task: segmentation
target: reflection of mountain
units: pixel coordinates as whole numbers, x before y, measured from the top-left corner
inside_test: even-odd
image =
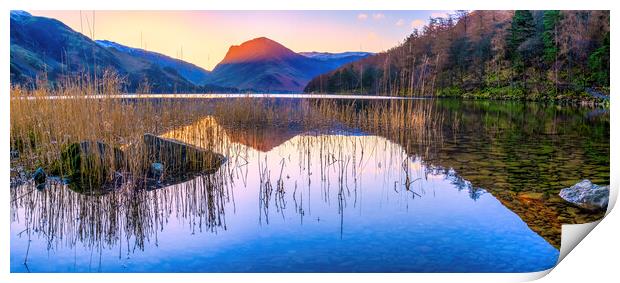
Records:
[[[276,127],[250,128],[241,130],[233,127],[223,126],[229,139],[233,142],[245,145],[259,151],[266,152],[286,142],[296,136],[303,133],[303,129],[292,127]]]
[[[28,234],[12,242],[12,247],[23,246],[33,235],[35,245],[28,255],[35,271],[46,271],[57,266],[70,265],[77,271],[90,267],[88,255],[101,251],[99,265],[103,270],[138,271],[145,266],[180,269],[179,265],[160,262],[178,262],[189,249],[206,257],[192,255],[190,260],[197,263],[181,270],[203,271],[204,266],[212,266],[222,259],[222,250],[238,249],[238,242],[253,248],[230,254],[225,252],[225,261],[231,257],[246,258],[249,265],[266,260],[246,255],[260,253],[265,258],[284,253],[276,262],[283,263],[289,260],[286,250],[303,245],[320,232],[319,244],[326,245],[320,253],[347,259],[337,249],[344,244],[352,256],[363,261],[373,255],[380,259],[393,254],[394,248],[428,246],[414,253],[406,252],[408,259],[399,258],[387,265],[403,264],[397,270],[403,270],[418,258],[430,258],[443,264],[445,258],[433,256],[445,253],[469,257],[463,261],[476,263],[478,255],[517,258],[524,252],[517,248],[504,248],[508,239],[511,247],[523,247],[535,254],[534,262],[544,255],[553,261],[556,251],[522,224],[518,217],[481,190],[475,190],[453,173],[447,182],[446,175],[423,164],[419,158],[409,158],[400,146],[377,136],[356,137],[339,135],[325,136],[299,136],[268,153],[256,152],[244,146],[229,146],[230,166],[216,175],[201,177],[189,182],[154,191],[126,191],[90,198],[55,187],[48,192],[39,191],[29,194],[30,186],[24,186],[12,195],[19,219],[26,219],[12,225],[12,236],[21,230]],[[178,137],[206,138],[219,127],[208,117],[196,123],[173,130]],[[272,230],[269,239],[285,238],[263,247],[259,238],[248,239],[257,229]],[[74,262],[61,261],[48,265],[39,265],[40,260],[67,258],[67,254],[78,259]],[[300,256],[315,257],[317,248],[312,246],[295,254]],[[368,253],[363,258],[356,255],[359,246],[349,246],[352,238]],[[487,260],[493,266],[512,266],[492,260]],[[435,262],[420,270],[437,270]],[[337,233],[340,225],[340,238],[323,236]],[[132,259],[133,264],[125,265],[125,254]],[[312,226],[319,225],[320,229],[309,230],[307,222]],[[16,257],[26,254],[12,249]],[[293,220],[298,217],[302,218],[302,226]],[[256,227],[256,217],[260,224],[270,227]],[[406,180],[421,180],[412,185]],[[452,186],[449,181],[466,185]],[[477,203],[468,198],[476,199],[482,195]]]

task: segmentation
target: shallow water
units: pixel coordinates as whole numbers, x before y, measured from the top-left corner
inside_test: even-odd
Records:
[[[609,183],[609,114],[574,108],[515,103],[441,100],[419,102],[431,104],[441,116],[440,131],[415,137],[402,135],[379,128],[350,127],[339,120],[313,131],[286,122],[253,130],[224,124],[216,117],[209,116],[163,135],[200,146],[204,143],[195,132],[208,127],[216,127],[223,133],[222,140],[229,161],[215,174],[197,177],[183,183],[155,190],[135,192],[122,191],[101,196],[80,195],[61,185],[49,186],[45,191],[37,191],[26,185],[12,189],[11,272],[412,272],[528,272],[549,269],[557,262],[561,223],[576,223],[594,220],[601,216],[564,204],[557,196],[558,190],[586,177],[600,184]]]
[[[261,94],[256,93],[240,94],[212,93],[213,94],[143,94],[138,93],[134,94],[102,95],[72,96],[63,96],[25,97],[25,99],[48,99],[52,100],[57,99],[74,99],[78,98],[99,99],[103,98],[126,99],[155,99],[159,98],[174,99],[219,99],[242,98],[252,98],[269,99],[273,98],[288,99],[343,99],[366,100],[403,100],[424,99],[421,98],[385,96],[373,95],[344,95],[322,94],[285,94],[279,93],[267,94],[269,93]]]

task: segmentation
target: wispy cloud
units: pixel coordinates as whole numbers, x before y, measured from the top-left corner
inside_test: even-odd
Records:
[[[425,25],[425,21],[420,19],[416,19],[411,22],[411,27],[414,28],[420,28],[424,26]]]
[[[382,13],[375,13],[377,14],[373,14],[373,19],[377,20],[381,20],[385,18],[385,15]]]
[[[364,21],[364,20],[368,19],[368,15],[364,13],[361,13],[357,15],[357,19],[360,20]]]
[[[394,24],[397,26],[403,26],[405,23],[404,19],[400,19]]]

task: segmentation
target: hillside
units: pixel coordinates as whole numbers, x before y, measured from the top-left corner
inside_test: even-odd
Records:
[[[382,94],[404,96],[447,96],[501,98],[544,100],[588,98],[593,91],[609,93],[609,11],[475,11],[470,13],[462,12],[448,18],[434,18],[421,30],[416,30],[398,46],[387,51],[343,66],[333,71],[314,78],[304,89],[309,93],[341,93]]]
[[[18,84],[32,86],[43,80],[52,85],[56,85],[65,79],[74,79],[79,78],[92,81],[94,77],[100,78],[105,71],[112,71],[122,76],[126,81],[126,91],[133,92],[147,87],[153,92],[192,92],[196,90],[196,86],[179,74],[176,69],[165,66],[161,66],[149,60],[109,49],[101,46],[89,38],[73,30],[60,21],[49,18],[33,16],[26,12],[20,11],[12,11],[10,18],[10,71],[12,84]]]
[[[201,85],[206,79],[209,76],[210,72],[196,65],[155,52],[145,50],[138,48],[134,48],[126,46],[107,40],[95,40],[96,43],[101,46],[112,50],[112,51],[124,53],[134,57],[141,58],[159,66],[162,68],[170,68],[175,69],[178,74],[195,85]]]

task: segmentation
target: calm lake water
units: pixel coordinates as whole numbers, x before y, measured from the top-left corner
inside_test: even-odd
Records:
[[[204,145],[202,132],[208,127],[219,134],[221,152],[228,160],[216,173],[191,178],[158,189],[110,193],[96,196],[79,194],[60,184],[51,184],[40,192],[27,183],[11,189],[11,272],[528,272],[545,270],[554,266],[558,258],[561,223],[581,223],[599,219],[603,213],[591,213],[566,204],[557,195],[559,190],[587,178],[598,184],[609,184],[609,113],[604,110],[512,102],[437,100],[417,100],[420,109],[432,109],[426,118],[436,122],[432,128],[394,130],[380,125],[353,124],[325,114],[320,126],[301,126],[302,121],[287,119],[259,125],[229,123],[214,113],[160,135],[200,146]],[[268,107],[308,111],[307,98],[271,100]],[[360,112],[374,101],[358,101],[352,106]],[[266,103],[256,98],[257,108]]]

